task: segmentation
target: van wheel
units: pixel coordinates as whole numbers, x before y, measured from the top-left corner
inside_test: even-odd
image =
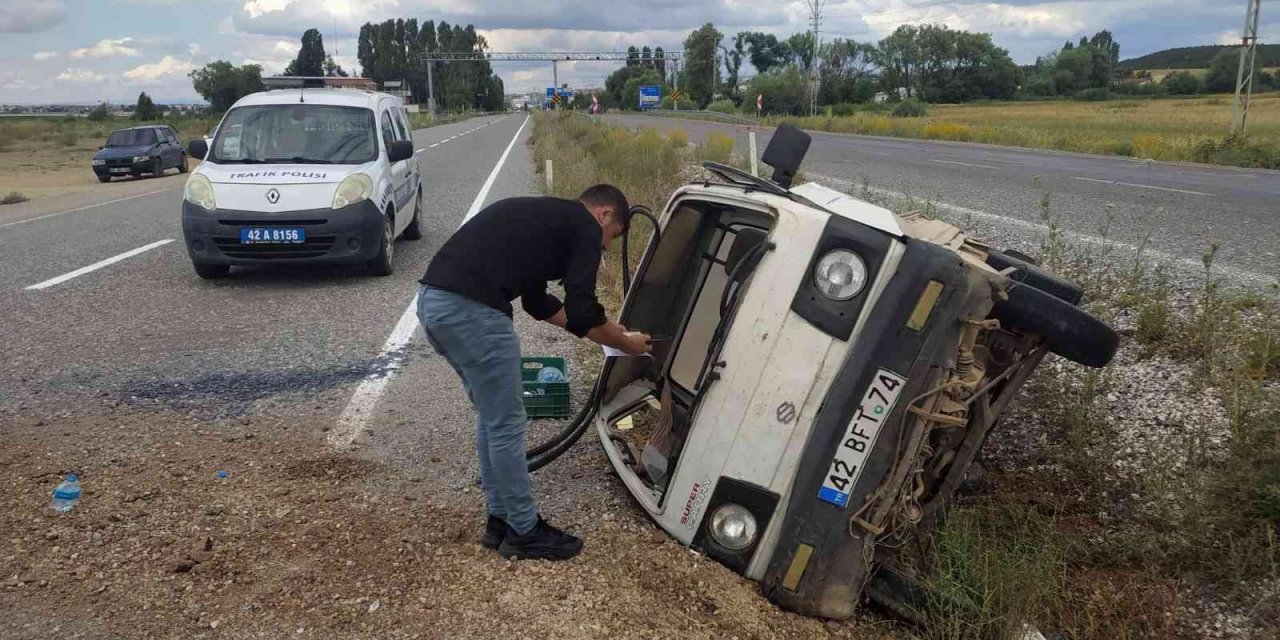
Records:
[[[1102,367],[1109,363],[1117,351],[1120,337],[1113,329],[1073,304],[1033,286],[1014,281],[1008,289],[1009,300],[996,303],[993,314],[1004,328],[1023,331],[1040,336],[1051,351],[1072,361],[1092,367]]]
[[[406,228],[403,232],[402,237],[407,240],[418,240],[423,237],[422,216],[422,194],[420,189],[417,193],[415,201],[415,212],[413,217]]]
[[[366,264],[370,273],[375,276],[387,276],[393,274],[394,236],[394,229],[390,216],[384,216],[383,235],[378,254]]]
[[[229,274],[230,269],[230,265],[220,265],[193,263],[194,270],[200,278],[208,280],[224,278]]]

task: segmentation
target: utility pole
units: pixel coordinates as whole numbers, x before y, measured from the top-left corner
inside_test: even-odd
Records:
[[[811,12],[812,36],[812,56],[810,70],[811,74],[810,85],[811,94],[810,115],[813,116],[817,114],[817,102],[820,85],[819,66],[819,49],[821,18],[821,13],[827,0],[806,0]]]
[[[426,63],[428,79],[428,106],[429,110],[433,115],[436,111],[436,103],[434,93],[434,88],[433,71],[434,61],[428,60]]]
[[[1239,67],[1232,113],[1231,136],[1245,137],[1254,79],[1260,5],[1260,0],[1247,0],[1247,5]]]

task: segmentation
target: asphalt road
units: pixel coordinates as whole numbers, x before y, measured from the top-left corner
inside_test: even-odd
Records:
[[[0,365],[0,416],[39,416],[48,421],[81,410],[85,403],[161,404],[197,415],[235,418],[277,401],[271,410],[287,414],[305,407],[311,414],[338,415],[356,383],[378,368],[383,344],[416,292],[416,282],[436,249],[460,223],[506,148],[525,146],[511,141],[526,119],[522,114],[474,119],[414,132],[423,172],[426,238],[418,242],[397,241],[394,276],[374,279],[359,267],[235,269],[228,280],[204,281],[195,276],[183,246],[179,212],[183,178],[172,175],[162,179],[105,185],[97,203],[78,201],[35,202],[0,219],[0,343],[6,346]],[[528,160],[524,159],[513,183],[500,171],[491,185],[489,199],[529,191]],[[167,240],[172,240],[75,277],[28,290],[96,263]]]
[[[1213,239],[1220,241],[1220,262],[1236,272],[1274,281],[1280,274],[1280,171],[1135,160],[1128,158],[971,144],[812,132],[813,141],[802,169],[809,178],[832,178],[855,189],[865,186],[957,208],[964,214],[999,216],[1034,224],[1044,224],[1042,198],[1048,193],[1051,213],[1066,229],[1098,236],[1111,219],[1108,238],[1136,245],[1148,234],[1154,251],[1197,263]],[[682,129],[696,142],[714,130],[733,136],[738,149],[745,148],[748,126],[640,115],[607,115],[604,119],[634,127],[651,126],[663,130]],[[771,129],[758,130],[758,144],[761,154],[770,139]]]

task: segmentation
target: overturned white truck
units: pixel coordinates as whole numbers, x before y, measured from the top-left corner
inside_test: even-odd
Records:
[[[866,597],[910,619],[920,602],[920,564],[901,562],[897,550],[905,539],[935,526],[1006,406],[1048,351],[1095,368],[1108,364],[1119,344],[1116,333],[1080,308],[1081,288],[1020,259],[980,244],[949,224],[890,211],[815,184],[789,186],[810,143],[807,134],[786,126],[777,130],[763,159],[776,170],[768,181],[724,165],[706,165],[718,179],[682,187],[670,199],[629,288],[620,322],[656,336],[652,358],[608,358],[587,406],[567,434],[594,427],[617,473],[644,510],[671,536],[760,583],[764,595],[788,610],[831,618],[848,618]],[[562,438],[529,451],[533,469],[566,447]]]

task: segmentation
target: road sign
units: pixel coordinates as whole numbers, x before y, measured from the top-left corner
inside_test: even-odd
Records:
[[[684,97],[683,93],[678,89],[672,90],[671,97],[674,104]]]
[[[661,101],[661,87],[656,85],[639,86],[639,108],[644,109],[655,108],[659,106]]]

